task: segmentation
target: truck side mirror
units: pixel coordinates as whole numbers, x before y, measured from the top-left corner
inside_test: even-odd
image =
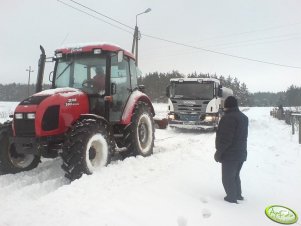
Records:
[[[166,97],[170,97],[170,86],[167,86],[166,89]]]
[[[219,85],[218,88],[218,92],[217,93],[218,97],[222,97],[223,95],[222,85]]]

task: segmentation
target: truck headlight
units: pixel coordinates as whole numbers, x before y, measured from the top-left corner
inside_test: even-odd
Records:
[[[215,117],[214,116],[206,115],[204,121],[211,122],[215,120]]]
[[[27,115],[27,119],[35,119],[35,113],[28,113]]]
[[[16,119],[23,119],[23,114],[21,113],[16,113],[15,116]]]
[[[174,120],[175,119],[175,115],[171,114],[172,115],[168,115],[168,119],[170,120]]]

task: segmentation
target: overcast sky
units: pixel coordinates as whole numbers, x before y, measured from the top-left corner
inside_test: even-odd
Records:
[[[142,38],[139,43],[139,66],[144,74],[155,71],[162,72],[168,72],[175,70],[185,74],[198,72],[237,77],[239,81],[245,83],[251,92],[262,91],[284,91],[293,84],[301,87],[301,0],[186,0],[112,0],[108,1],[92,0],[76,0],[76,1],[134,28],[136,15],[148,8],[152,9],[150,13],[138,16],[138,25],[142,34]],[[52,56],[55,49],[59,47],[70,43],[103,41],[116,44],[131,51],[132,39],[132,31],[128,28],[108,20],[98,15],[81,8],[99,18],[97,19],[75,10],[55,0],[44,1],[40,0],[2,0],[0,10],[0,26],[1,36],[0,49],[1,68],[0,83],[9,83],[14,82],[27,83],[28,75],[27,69],[30,65],[34,69],[32,83],[36,80],[37,64],[40,53],[39,44],[43,45],[48,56]],[[180,43],[221,53],[219,54],[173,44],[143,36],[143,34],[150,35]],[[260,63],[227,56],[222,54],[227,54],[256,60],[297,67],[293,68]],[[99,19],[103,19],[129,32],[120,29],[103,22]],[[68,0],[60,0],[77,8],[80,7]],[[50,69],[47,70],[46,81]]]

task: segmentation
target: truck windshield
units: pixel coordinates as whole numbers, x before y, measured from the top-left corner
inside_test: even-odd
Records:
[[[100,57],[99,55],[95,56],[74,56],[69,57],[60,59],[57,62],[57,66],[56,71],[54,77],[54,83],[56,88],[70,87],[82,89],[87,91],[89,88],[92,93],[93,91],[93,81],[96,81],[95,76],[103,76],[102,82],[105,83],[106,65],[106,57]]]
[[[185,83],[174,83],[171,87],[171,96],[172,98],[185,99],[198,99],[209,100],[213,98],[214,96],[214,84],[212,83],[187,83],[183,82]]]

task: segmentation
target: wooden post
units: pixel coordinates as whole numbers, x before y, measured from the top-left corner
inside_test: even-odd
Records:
[[[291,117],[292,131],[293,136],[295,133],[295,116],[292,115]]]
[[[301,144],[301,116],[298,117],[299,121],[299,144]]]

